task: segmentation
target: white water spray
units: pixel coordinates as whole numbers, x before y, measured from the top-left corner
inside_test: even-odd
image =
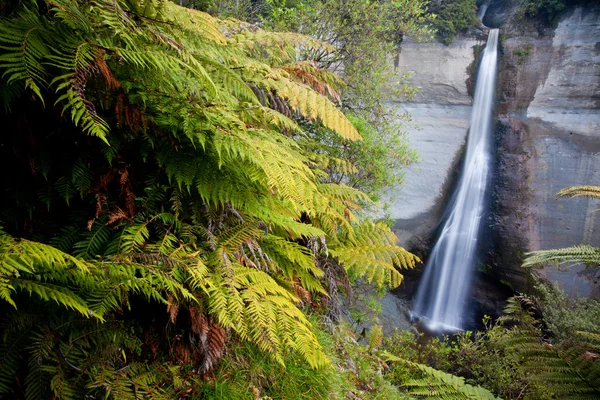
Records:
[[[485,194],[489,173],[492,111],[497,65],[497,55],[498,29],[492,29],[489,34],[487,43],[478,72],[464,167],[442,231],[430,255],[417,293],[414,310],[415,314],[427,318],[432,329],[454,330],[462,328],[466,300],[473,270],[481,220],[484,213]]]

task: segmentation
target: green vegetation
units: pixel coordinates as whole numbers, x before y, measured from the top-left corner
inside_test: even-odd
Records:
[[[536,20],[543,26],[551,26],[555,28],[557,25],[562,12],[566,9],[567,4],[565,0],[526,0],[521,3],[518,12],[521,17]]]
[[[417,157],[407,146],[402,126],[410,121],[407,116],[398,116],[386,107],[386,101],[410,98],[416,91],[405,83],[407,77],[394,70],[389,58],[398,53],[405,34],[421,40],[428,40],[434,34],[428,24],[434,17],[427,13],[426,1],[368,1],[356,0],[346,1],[336,0],[298,1],[268,0],[263,20],[267,29],[298,32],[335,45],[336,51],[330,54],[319,53],[314,55],[317,67],[338,73],[344,79],[344,89],[340,96],[345,108],[351,112],[350,118],[358,128],[364,140],[346,145],[330,133],[315,128],[311,133],[323,139],[319,143],[332,143],[331,148],[322,150],[338,158],[356,160],[364,167],[352,179],[343,171],[339,171],[335,176],[353,186],[364,190],[376,199],[384,187],[394,187],[402,182],[402,167],[412,163]]]
[[[473,26],[477,19],[476,14],[477,8],[475,0],[442,0],[440,1],[432,1],[429,6],[430,12],[436,14],[437,18],[433,21],[433,25],[436,29],[438,39],[444,44],[449,45],[452,41],[456,34]]]
[[[390,93],[389,79],[398,79],[385,57],[398,51],[405,33],[426,39],[433,33],[428,24],[435,20],[422,1],[223,1],[181,1],[187,5],[225,16],[262,18],[268,29],[234,19],[222,19],[163,0],[11,0],[0,5],[0,124],[0,164],[4,169],[0,212],[0,397],[20,399],[358,399],[446,398],[553,398],[576,393],[583,398],[597,396],[598,327],[583,316],[599,312],[594,301],[570,303],[552,288],[542,288],[539,306],[524,298],[510,300],[506,316],[476,335],[460,334],[452,341],[400,333],[384,343],[381,325],[356,335],[340,319],[340,295],[359,279],[381,290],[401,284],[401,269],[411,268],[420,260],[396,244],[398,240],[385,222],[373,219],[374,202],[384,189],[402,180],[400,168],[416,159],[382,105],[389,96],[411,96],[415,91],[401,83]],[[532,309],[544,310],[550,342]],[[364,299],[375,314],[382,306],[371,297]],[[590,192],[588,187],[565,193],[566,197]],[[447,18],[464,18],[462,7]],[[540,372],[536,362],[549,367]]]
[[[331,363],[317,340],[304,311],[336,310],[337,282],[359,277],[380,287],[397,286],[403,278],[397,268],[410,268],[419,260],[396,244],[397,238],[385,224],[370,219],[362,210],[372,203],[367,194],[344,183],[368,187],[361,175],[372,158],[338,159],[318,147],[332,145],[310,129],[335,133],[338,147],[362,140],[358,129],[368,133],[360,119],[349,120],[339,108],[342,84],[332,73],[318,68],[309,56],[334,54],[333,46],[293,33],[271,33],[239,21],[223,20],[167,2],[130,0],[82,2],[74,0],[29,1],[3,5],[0,25],[2,122],[5,128],[0,149],[2,166],[13,173],[3,176],[0,284],[3,316],[0,392],[11,398],[181,397],[188,370],[207,372],[220,360],[229,339],[251,344],[282,365],[291,353],[313,368],[324,368]],[[344,171],[346,179],[337,179],[334,171]]]
[[[527,60],[531,55],[533,51],[533,45],[531,44],[526,44],[521,46],[517,47],[512,50],[513,55],[517,57],[517,62],[520,64],[526,62]]]
[[[589,323],[581,324],[583,308],[563,303],[564,295],[555,289],[541,286],[541,295],[536,302],[522,296],[509,299],[504,316],[495,322],[487,320],[487,329],[473,334],[469,332],[441,340],[435,338],[428,342],[420,340],[415,342],[414,336],[407,332],[401,333],[386,341],[383,348],[400,360],[386,373],[385,377],[400,387],[415,388],[421,396],[427,394],[435,398],[487,398],[480,394],[465,397],[464,392],[476,390],[462,387],[461,394],[457,394],[459,383],[450,388],[447,384],[458,378],[441,375],[436,370],[428,371],[432,376],[439,375],[435,381],[429,375],[426,380],[415,378],[415,367],[408,362],[426,364],[442,371],[464,377],[466,384],[479,385],[489,390],[496,396],[507,399],[561,399],[565,398],[594,399],[600,394],[600,366],[597,362],[600,324],[592,319],[594,315],[588,313]],[[538,304],[543,311],[556,307],[548,318],[542,321],[535,317],[539,312]],[[551,331],[541,331],[542,322],[553,321]],[[587,300],[586,305],[598,308],[598,301]],[[416,370],[425,371],[420,365]],[[560,314],[560,322],[556,319]]]

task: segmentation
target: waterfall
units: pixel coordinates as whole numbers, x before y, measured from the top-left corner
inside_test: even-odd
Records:
[[[489,175],[492,110],[497,69],[497,46],[499,29],[492,29],[489,33],[486,47],[483,54],[478,73],[463,172],[459,180],[457,189],[447,211],[447,216],[439,237],[432,250],[417,292],[414,308],[414,314],[427,318],[431,329],[456,330],[462,327],[465,304],[474,267],[479,230],[485,210],[485,194]]]
[[[489,7],[489,4],[487,3],[481,5],[477,14],[478,17],[481,22],[482,22],[488,7]]]

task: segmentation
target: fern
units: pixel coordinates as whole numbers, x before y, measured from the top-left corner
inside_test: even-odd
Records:
[[[0,70],[11,113],[0,114],[16,152],[0,148],[2,162],[14,166],[22,179],[10,179],[5,189],[15,195],[2,198],[3,218],[12,225],[0,234],[0,296],[2,307],[22,312],[31,306],[39,308],[40,329],[27,328],[22,342],[11,333],[4,339],[26,344],[27,354],[11,356],[0,375],[1,393],[12,393],[17,371],[25,371],[31,398],[41,393],[60,398],[109,397],[187,397],[162,383],[177,379],[158,362],[141,365],[140,342],[158,358],[165,358],[206,371],[217,363],[229,336],[253,343],[281,362],[288,351],[296,351],[315,369],[329,363],[300,307],[312,298],[336,295],[328,267],[371,281],[382,287],[398,285],[402,277],[397,268],[409,268],[418,260],[396,244],[397,238],[386,226],[371,223],[361,210],[370,201],[364,193],[341,184],[325,183],[328,165],[351,172],[351,163],[304,148],[301,140],[309,124],[322,124],[347,140],[360,140],[360,135],[339,108],[341,82],[330,73],[317,69],[310,61],[298,62],[314,48],[328,53],[333,47],[300,35],[267,32],[160,1],[110,0],[55,0],[29,10],[23,6],[0,23]],[[48,104],[30,117],[32,94]],[[151,314],[155,321],[147,322],[144,313],[158,306],[164,311]],[[187,310],[190,319],[175,316]],[[168,329],[154,328],[164,322]]]
[[[582,245],[558,249],[545,250],[527,253],[522,266],[527,267],[549,263],[554,263],[560,266],[566,264],[582,263],[589,267],[596,267],[600,266],[600,248],[590,246],[582,243]],[[557,194],[557,198],[584,196],[594,198],[600,198],[600,187],[596,186],[573,186],[560,190]]]
[[[50,51],[45,40],[44,34],[45,26],[35,13],[25,9],[13,21],[3,21],[0,30],[0,47],[4,50],[0,57],[0,67],[3,71],[2,75],[7,77],[7,85],[14,85],[22,80],[25,88],[33,91],[43,103],[42,86],[46,85],[48,75],[42,64],[44,56],[48,55]]]
[[[398,362],[413,368],[421,373],[421,378],[412,378],[403,384],[410,395],[420,398],[437,399],[497,399],[492,393],[482,387],[466,384],[463,378],[437,370],[426,365],[413,362],[393,355],[387,352],[383,352],[383,357],[389,361]]]
[[[559,249],[545,250],[541,251],[526,253],[526,258],[523,263],[524,268],[525,267],[533,266],[548,263],[554,263],[560,265],[567,263],[583,263],[589,266],[597,267],[600,263],[600,248],[593,247],[588,245],[580,245]]]
[[[562,189],[556,194],[557,198],[565,197],[569,198],[573,197],[582,196],[593,198],[600,198],[600,186],[573,186]]]
[[[505,311],[507,315],[502,320],[517,321],[520,325],[515,326],[504,336],[499,340],[499,344],[505,348],[505,353],[509,356],[520,362],[520,369],[527,377],[531,381],[543,387],[544,392],[559,398],[570,398],[587,399],[597,398],[600,393],[600,369],[594,361],[594,357],[586,357],[586,350],[590,346],[584,342],[569,341],[554,345],[541,339],[541,332],[536,326],[539,322],[534,319],[530,311],[524,310],[521,298],[511,298]]]
[[[373,282],[378,287],[398,287],[402,281],[403,275],[395,268],[401,268],[405,269],[414,267],[416,263],[420,261],[417,257],[395,244],[396,238],[386,225],[365,223],[354,229],[356,236],[349,238],[347,242],[339,246],[330,248],[330,253],[341,263],[351,276],[358,278],[363,278],[369,283]]]

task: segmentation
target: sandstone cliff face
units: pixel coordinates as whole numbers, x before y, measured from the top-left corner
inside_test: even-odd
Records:
[[[519,22],[509,16],[504,28],[503,55],[500,68],[498,143],[498,185],[495,192],[498,240],[498,264],[501,274],[522,290],[526,288],[519,269],[520,252],[563,247],[584,243],[600,246],[600,215],[592,210],[600,207],[600,201],[584,199],[555,199],[555,193],[562,188],[573,185],[600,184],[600,5],[588,5],[573,8],[563,15],[556,29],[540,36],[537,31],[523,32]],[[599,295],[592,275],[582,272],[583,266],[561,271],[554,267],[545,267],[539,274],[557,283],[571,295]]]
[[[435,227],[441,211],[441,206],[449,179],[454,171],[465,143],[470,118],[472,98],[468,86],[470,74],[475,68],[475,55],[478,47],[484,42],[473,37],[462,37],[454,41],[451,46],[445,46],[439,43],[416,43],[408,41],[404,43],[398,62],[398,69],[403,73],[411,73],[409,83],[420,90],[418,94],[410,103],[391,102],[388,106],[398,113],[410,112],[413,124],[408,128],[408,137],[413,147],[420,153],[421,161],[413,165],[406,171],[404,189],[398,193],[390,193],[389,200],[392,205],[391,216],[397,220],[395,229],[403,245],[413,247],[425,240]]]

